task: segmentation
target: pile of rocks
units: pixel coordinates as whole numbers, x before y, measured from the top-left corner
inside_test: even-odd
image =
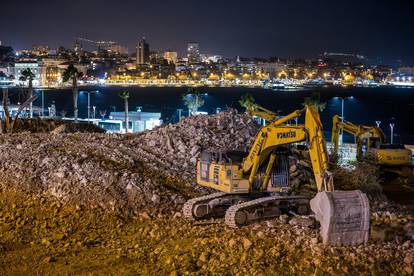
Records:
[[[140,137],[147,150],[158,156],[162,157],[163,161],[171,164],[170,169],[186,180],[194,182],[195,176],[195,167],[197,159],[200,155],[201,151],[206,149],[217,150],[229,149],[230,150],[247,150],[254,139],[258,129],[258,125],[246,114],[238,114],[236,110],[231,109],[226,112],[222,112],[218,114],[209,116],[199,116],[183,118],[180,123],[173,125],[168,125],[146,133]]]
[[[49,133],[15,134],[0,135],[0,188],[17,190],[32,194],[53,196],[64,202],[73,202],[80,205],[97,206],[116,211],[134,211],[151,206],[158,211],[177,211],[185,199],[201,193],[195,188],[195,161],[203,148],[224,147],[232,149],[248,146],[255,134],[257,126],[250,118],[231,110],[212,116],[200,116],[183,119],[178,125],[167,125],[140,135],[123,135],[91,133],[65,133],[67,128]]]
[[[16,121],[13,131],[15,133],[24,132],[39,133],[43,133],[53,131],[63,133],[88,132],[91,133],[103,133],[106,131],[101,128],[95,125],[86,123],[76,123],[72,121],[66,121],[58,119],[46,119],[37,118],[33,119],[20,119]]]

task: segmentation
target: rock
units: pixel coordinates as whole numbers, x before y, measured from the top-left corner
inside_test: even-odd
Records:
[[[269,228],[274,228],[275,226],[275,222],[273,221],[266,221],[266,226]]]
[[[193,156],[197,154],[200,150],[200,147],[198,145],[194,145],[196,146],[193,146],[190,152],[191,156]]]
[[[159,204],[160,202],[160,196],[156,195],[158,194],[153,194],[151,200],[154,204]]]
[[[405,235],[411,240],[414,240],[414,223],[412,222],[410,222],[405,225],[404,224],[403,230],[405,231]]]
[[[284,214],[280,216],[279,217],[279,221],[283,223],[283,224],[287,224],[289,222],[289,218],[288,215]]]
[[[314,237],[316,238],[311,238],[311,244],[315,245],[319,243],[319,242],[318,238]]]
[[[50,134],[57,135],[63,133],[65,133],[67,129],[66,125],[62,125],[57,127],[49,133],[52,133]]]
[[[252,243],[249,239],[245,238],[243,238],[243,246],[245,250],[247,250],[251,247]]]
[[[376,226],[372,226],[371,229],[371,239],[374,241],[380,242],[384,242],[385,241],[387,237],[386,230],[383,228]]]
[[[410,255],[405,256],[404,261],[406,264],[412,264],[414,263],[414,259],[413,255],[410,254]]]
[[[176,212],[173,216],[173,219],[180,218],[182,217],[182,214],[180,212]]]
[[[232,239],[230,239],[228,244],[230,248],[231,247],[232,247],[237,243],[236,240]]]
[[[289,172],[291,174],[297,171],[297,167],[294,163],[291,167],[290,165]]]
[[[202,262],[206,262],[207,260],[207,255],[204,251],[199,257],[199,260]]]
[[[147,212],[143,212],[139,214],[140,217],[144,219],[148,219],[147,220],[151,219],[151,218]]]
[[[315,224],[315,219],[311,217],[292,217],[294,218],[290,219],[289,224],[292,225],[297,226],[303,228],[313,227]]]

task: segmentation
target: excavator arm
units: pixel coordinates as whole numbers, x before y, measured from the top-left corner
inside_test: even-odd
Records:
[[[249,106],[248,105],[247,112],[250,116],[256,116],[261,118],[267,121],[274,121],[278,119],[278,118],[277,114],[276,114],[270,110],[267,109],[261,106],[256,104],[253,104]]]
[[[308,106],[301,110],[297,110],[293,112],[285,117],[275,120],[270,124],[261,128],[257,135],[248,155],[244,160],[242,165],[244,173],[249,175],[249,184],[252,189],[258,170],[265,160],[269,160],[265,174],[264,180],[261,186],[263,190],[267,186],[270,174],[271,168],[275,159],[275,155],[274,151],[277,147],[298,142],[307,141],[316,183],[319,191],[333,191],[333,183],[331,174],[328,170],[328,157],[320,119],[316,108],[312,106]],[[298,117],[305,113],[305,125],[291,126],[283,125],[288,121]]]
[[[385,136],[381,129],[377,127],[371,126],[360,125],[356,125],[348,121],[341,121],[339,116],[335,115],[333,118],[332,137],[332,143],[334,148],[333,152],[336,154],[338,153],[339,143],[339,138],[340,130],[344,131],[354,136],[356,140],[357,148],[357,160],[362,160],[362,153],[363,139],[368,139],[368,148],[371,147],[371,140],[375,139],[381,144],[385,142]]]

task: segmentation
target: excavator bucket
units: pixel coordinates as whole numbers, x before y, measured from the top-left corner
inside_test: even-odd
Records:
[[[359,190],[348,191],[320,192],[310,201],[310,206],[321,226],[320,233],[324,244],[329,245],[340,246],[357,245],[367,243],[369,238],[370,220],[370,213],[369,202],[367,196]]]

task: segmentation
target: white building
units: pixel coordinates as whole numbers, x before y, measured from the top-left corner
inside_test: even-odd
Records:
[[[14,74],[16,82],[17,83],[24,84],[24,82],[20,81],[21,75],[22,77],[22,72],[26,69],[30,69],[33,74],[35,75],[35,77],[33,81],[33,86],[40,86],[41,84],[41,68],[39,64],[36,60],[23,60],[25,61],[21,61],[15,62]]]

